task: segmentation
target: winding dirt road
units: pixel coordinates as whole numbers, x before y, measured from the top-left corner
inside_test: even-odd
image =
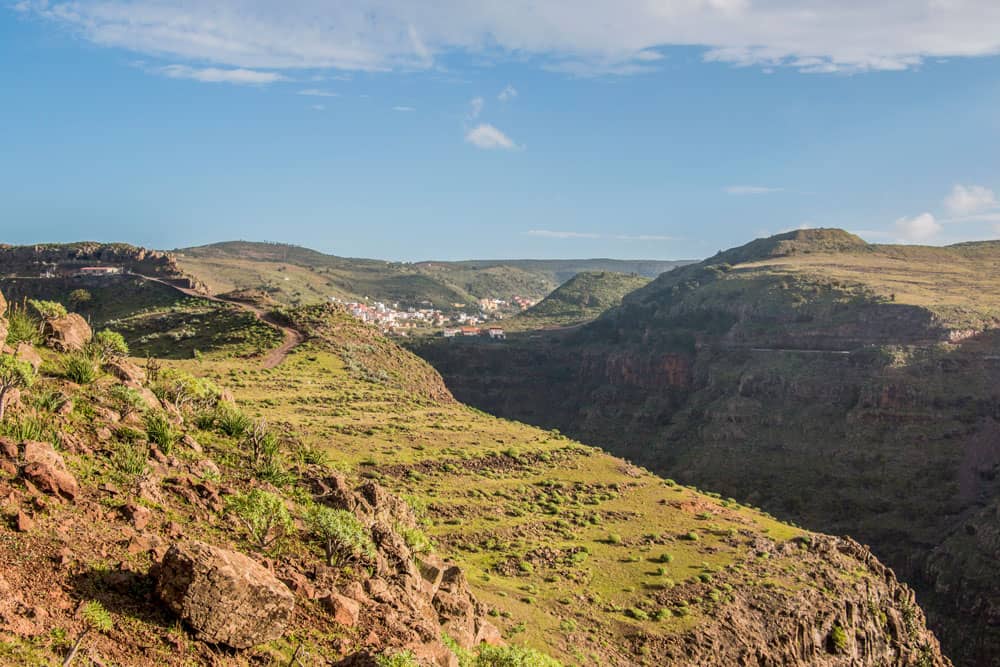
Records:
[[[234,305],[255,315],[257,319],[282,332],[283,336],[283,341],[281,345],[267,353],[262,360],[262,367],[266,369],[274,368],[282,363],[291,351],[305,340],[305,336],[300,331],[277,322],[263,309],[245,302],[223,298],[203,293],[193,289],[180,287],[165,280],[139,274],[130,274],[143,279],[164,285],[187,296],[225,304]]]

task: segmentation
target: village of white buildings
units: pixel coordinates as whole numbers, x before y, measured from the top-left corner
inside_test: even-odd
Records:
[[[355,318],[378,327],[385,334],[405,337],[418,333],[428,333],[436,328],[444,338],[459,338],[481,337],[493,340],[506,339],[506,333],[500,324],[505,316],[526,310],[535,304],[536,300],[514,295],[511,299],[481,298],[475,306],[455,302],[450,311],[438,309],[425,302],[422,307],[402,307],[398,304],[388,304],[380,301],[356,302],[330,297],[329,301],[344,305]]]

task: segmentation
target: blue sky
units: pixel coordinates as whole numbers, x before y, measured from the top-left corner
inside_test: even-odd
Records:
[[[572,13],[553,0],[480,7],[473,1],[425,10],[404,2],[217,0],[101,0],[0,2],[0,66],[4,93],[0,116],[0,241],[11,243],[97,239],[169,248],[238,238],[298,243],[336,254],[406,260],[511,257],[697,258],[762,235],[805,226],[838,226],[874,241],[942,243],[1000,236],[1000,10],[993,1],[963,0],[910,1],[813,3],[812,19],[804,20],[790,0],[662,0],[658,3],[593,2]]]

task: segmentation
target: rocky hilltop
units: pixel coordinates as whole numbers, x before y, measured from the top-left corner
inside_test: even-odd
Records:
[[[79,664],[263,664],[487,667],[573,664],[650,665],[947,665],[911,591],[859,544],[789,526],[735,501],[680,486],[555,434],[494,419],[456,403],[430,368],[334,308],[307,308],[279,314],[307,339],[275,368],[262,368],[262,356],[236,356],[225,346],[205,350],[191,361],[148,359],[143,367],[127,357],[128,340],[77,326],[72,337],[57,334],[64,326],[26,326],[15,311],[0,366],[17,393],[7,395],[0,433],[0,656],[6,664],[46,664],[76,658]],[[202,308],[187,325],[210,326],[215,315]]]
[[[582,330],[510,339],[505,346],[424,346],[419,351],[443,373],[456,398],[497,414],[564,431],[666,475],[715,489],[815,529],[853,536],[865,542],[915,588],[948,652],[964,665],[999,665],[998,597],[996,503],[1000,493],[1000,299],[1000,244],[993,242],[933,248],[870,245],[841,230],[805,230],[759,240],[665,275],[627,296],[622,304]]]
[[[65,244],[41,244],[26,246],[15,246],[0,244],[0,274],[11,276],[29,276],[34,277],[47,272],[56,275],[70,274],[84,267],[106,266],[163,279],[187,288],[202,289],[204,285],[181,270],[171,254],[121,243],[78,242]]]

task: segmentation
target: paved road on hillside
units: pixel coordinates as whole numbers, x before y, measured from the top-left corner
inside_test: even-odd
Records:
[[[281,331],[283,335],[283,341],[280,346],[268,352],[261,363],[264,369],[271,369],[281,364],[292,350],[304,341],[305,337],[300,331],[277,322],[263,309],[248,303],[207,294],[188,288],[184,288],[161,279],[139,274],[130,274],[148,281],[162,284],[188,296],[220,303],[233,305],[254,314],[256,318],[272,327]]]

